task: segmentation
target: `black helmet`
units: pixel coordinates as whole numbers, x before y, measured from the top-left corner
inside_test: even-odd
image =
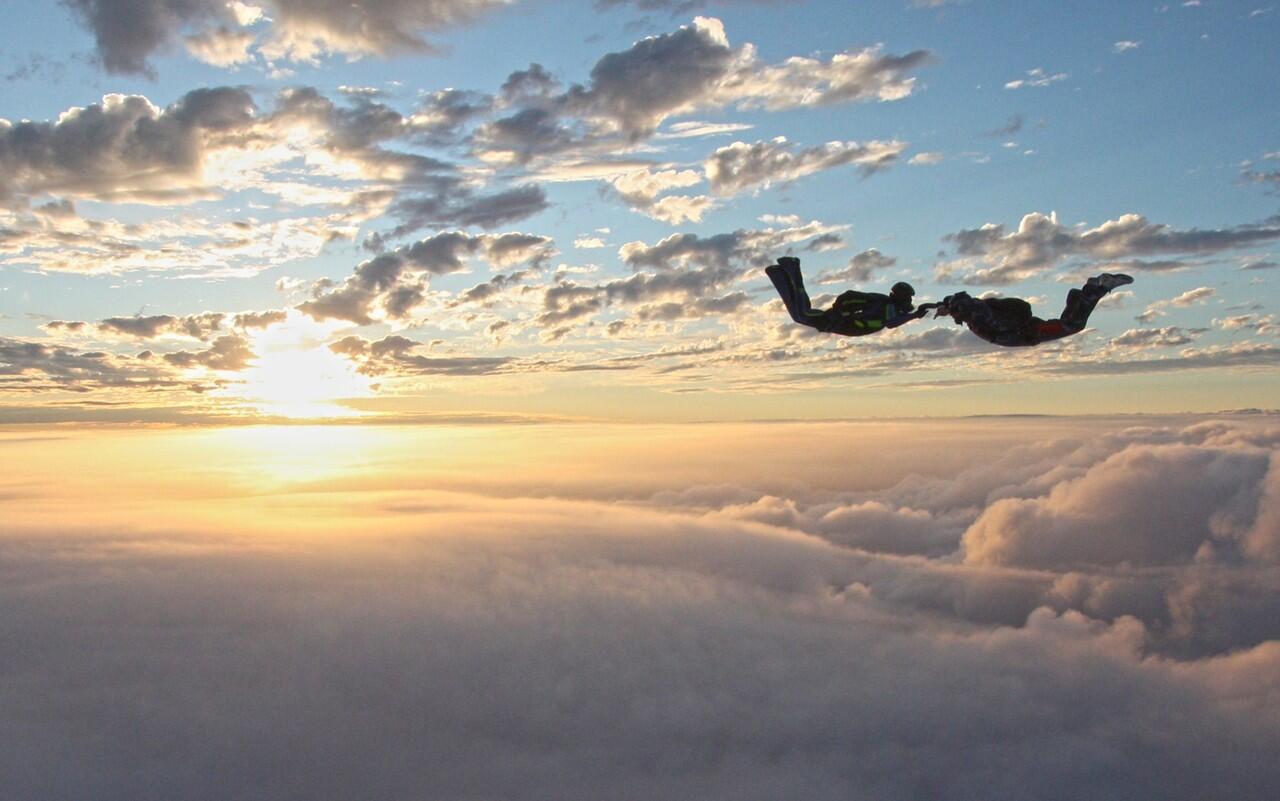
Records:
[[[914,296],[915,292],[914,288],[909,283],[903,282],[898,282],[892,286],[890,294],[896,297],[907,296],[905,297],[910,298]]]

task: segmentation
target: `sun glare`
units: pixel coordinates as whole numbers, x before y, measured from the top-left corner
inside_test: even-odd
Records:
[[[371,379],[355,371],[351,363],[334,353],[322,344],[333,332],[315,330],[316,324],[292,314],[285,323],[270,327],[254,337],[255,351],[258,355],[254,366],[244,372],[243,381],[232,392],[266,412],[293,418],[351,416],[359,413],[339,404],[340,400],[367,397],[372,394]]]

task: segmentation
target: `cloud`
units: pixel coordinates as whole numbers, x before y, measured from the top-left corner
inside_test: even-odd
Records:
[[[253,34],[243,31],[234,31],[221,27],[186,37],[185,42],[187,49],[196,59],[213,66],[226,68],[246,63],[253,59],[249,49],[255,39]]]
[[[772,111],[852,102],[893,101],[906,98],[915,91],[916,78],[907,76],[909,72],[930,63],[934,59],[930,51],[916,50],[900,56],[883,54],[879,46],[836,54],[828,61],[794,56],[781,63],[735,74],[717,95],[744,108],[764,108]]]
[[[760,141],[750,144],[739,142],[717,149],[705,162],[705,172],[713,191],[723,196],[730,196],[746,190],[767,188],[774,183],[787,183],[817,172],[849,164],[857,165],[865,176],[892,165],[908,145],[900,141],[842,142],[832,142],[817,147],[795,150],[784,136],[768,141]]]
[[[1114,42],[1113,46],[1113,52],[1118,54],[1139,48],[1142,43],[1141,41],[1127,40],[1122,40]]]
[[[697,319],[736,312],[747,304],[748,298],[742,291],[716,296],[741,276],[736,269],[725,264],[693,268],[677,267],[653,273],[641,272],[623,279],[617,279],[594,285],[583,285],[563,280],[543,291],[543,312],[535,320],[543,328],[560,326],[589,317],[611,305],[640,306],[635,316],[642,321],[659,320]]]
[[[448,29],[471,21],[492,10],[509,4],[509,0],[366,0],[358,4],[316,0],[255,0],[261,6],[220,0],[66,0],[76,19],[93,34],[99,60],[109,73],[152,73],[150,60],[172,46],[184,31],[191,32],[186,40],[199,56],[208,55],[210,39],[234,37],[256,41],[258,34],[236,29],[265,24],[265,39],[257,45],[265,58],[310,61],[331,53],[355,56],[437,51],[422,35]],[[240,62],[214,59],[208,62],[218,66]],[[248,49],[247,43],[235,46],[240,53]]]
[[[1244,169],[1241,173],[1241,177],[1245,182],[1264,184],[1271,184],[1273,188],[1280,189],[1280,170],[1261,171],[1249,169]]]
[[[646,213],[653,218],[671,225],[678,225],[685,222],[701,222],[704,215],[716,206],[715,201],[707,196],[693,196],[671,195],[659,199],[646,209]]]
[[[11,122],[0,119],[0,202],[48,194],[97,200],[149,201],[170,203],[208,197],[215,192],[203,181],[202,169],[209,151],[223,138],[246,130],[254,121],[255,106],[247,90],[223,87],[193,90],[162,110],[140,95],[107,94],[100,103],[64,111],[55,122]]]
[[[0,391],[17,391],[32,393],[53,390],[84,392],[106,389],[124,389],[151,390],[161,388],[182,388],[199,389],[194,384],[177,380],[171,372],[163,369],[143,358],[124,357],[100,351],[79,351],[53,344],[0,337]]]
[[[492,97],[478,93],[454,89],[446,89],[432,92],[409,117],[407,121],[415,137],[428,144],[438,146],[453,144],[461,139],[460,133],[464,126],[492,110],[494,102]]]
[[[8,226],[0,229],[0,262],[34,267],[44,272],[65,272],[102,275],[142,271],[166,272],[187,277],[216,277],[249,276],[294,259],[316,255],[335,240],[354,237],[357,221],[346,212],[299,217],[289,216],[269,219],[233,214],[231,219],[207,219],[198,211],[160,215],[145,222],[80,218],[68,200],[40,205],[29,213],[17,212],[8,218]],[[54,205],[60,210],[56,215],[48,211]]]
[[[682,13],[692,8],[714,4],[719,5],[761,5],[794,3],[798,0],[594,0],[594,6],[603,9],[625,5],[632,5],[641,10],[670,10],[672,14]]]
[[[400,223],[384,237],[378,237],[372,241],[380,243],[386,239],[404,236],[424,228],[463,227],[476,227],[492,229],[528,218],[548,208],[549,204],[544,188],[535,184],[528,184],[485,195],[476,195],[469,189],[450,183],[442,186],[443,191],[427,196],[409,196],[397,201],[391,208],[391,213],[401,219]]]
[[[1239,330],[1249,330],[1257,334],[1263,335],[1280,333],[1280,324],[1273,315],[1265,315],[1245,314],[1214,320],[1213,324],[1226,331]]]
[[[1066,375],[1135,375],[1141,373],[1175,372],[1197,369],[1225,369],[1229,368],[1250,369],[1273,368],[1280,365],[1280,348],[1262,343],[1243,342],[1227,346],[1218,346],[1186,350],[1173,357],[1150,359],[1119,359],[1087,360],[1038,365],[1035,371],[1047,374]]]
[[[487,162],[524,164],[569,153],[611,153],[650,137],[671,117],[724,107],[777,111],[797,107],[905,99],[915,90],[915,78],[909,74],[932,59],[926,50],[897,56],[872,48],[835,54],[827,61],[796,56],[773,66],[759,61],[753,45],[731,46],[720,19],[696,17],[692,25],[642,39],[628,49],[606,54],[593,66],[587,83],[575,83],[559,94],[550,94],[548,81],[539,81],[539,93],[522,98],[510,114],[483,124],[475,133],[476,155]],[[687,131],[705,132],[700,123]]]
[[[730,134],[752,129],[753,125],[746,123],[711,123],[695,121],[684,121],[670,124],[665,131],[656,134],[655,139],[677,139],[724,135]]]
[[[198,366],[221,371],[241,371],[252,365],[256,357],[247,339],[238,335],[224,335],[215,339],[210,348],[202,351],[179,351],[163,354],[161,358],[175,367],[190,368]]]
[[[153,339],[165,334],[173,334],[203,340],[220,330],[225,317],[223,313],[207,312],[202,314],[179,317],[163,315],[106,318],[97,324],[97,328],[100,332],[108,334],[120,334],[142,340]]]
[[[1123,347],[1148,347],[1153,346],[1166,347],[1179,346],[1189,344],[1193,341],[1196,333],[1177,327],[1163,327],[1154,329],[1130,329],[1111,339],[1110,344]]]
[[[507,274],[499,274],[490,279],[462,292],[452,301],[451,305],[462,305],[472,303],[487,303],[491,301],[507,289],[520,283],[536,275],[534,270],[523,270]]]
[[[936,151],[925,151],[913,155],[908,161],[909,164],[920,166],[931,166],[942,162],[945,158],[943,153]]]
[[[589,85],[572,87],[565,97],[566,104],[577,113],[610,120],[622,131],[634,136],[651,133],[664,118],[687,108],[692,108],[709,96],[730,71],[736,59],[719,20],[698,17],[692,26],[684,26],[674,32],[645,38],[628,50],[605,55],[592,67]]]
[[[1015,134],[1022,130],[1024,123],[1023,115],[1019,114],[1010,116],[1005,125],[999,128],[986,132],[986,136],[997,138],[1006,138]]]
[[[1112,260],[1163,254],[1211,254],[1257,245],[1280,238],[1280,227],[1267,223],[1220,229],[1174,229],[1164,224],[1154,223],[1137,214],[1126,214],[1090,229],[1069,228],[1061,224],[1056,215],[1033,212],[1023,217],[1016,231],[1007,233],[1003,224],[989,223],[978,228],[963,230],[944,238],[955,244],[956,260],[940,262],[936,272],[941,279],[957,277],[967,284],[1010,284],[1046,271],[1073,257]],[[991,266],[973,270],[974,262]],[[1154,268],[1168,268],[1162,262]]]
[[[336,286],[331,281],[323,280],[313,285],[312,298],[296,308],[317,320],[336,319],[363,325],[372,324],[375,319],[398,320],[406,318],[425,300],[428,277],[463,271],[467,258],[480,257],[497,269],[523,263],[540,266],[554,251],[550,238],[535,235],[518,233],[471,235],[460,232],[446,232],[376,256],[358,265],[352,275]]]
[[[79,22],[88,28],[94,37],[98,56],[107,71],[115,73],[150,73],[149,58],[176,40],[181,30],[188,25],[203,27],[230,16],[225,5],[217,0],[69,0],[67,4]]]
[[[896,258],[885,256],[878,249],[872,248],[861,252],[852,257],[845,268],[834,271],[827,271],[818,275],[817,283],[824,284],[828,283],[863,282],[870,280],[876,271],[886,269],[897,263]]]
[[[663,193],[673,189],[690,187],[703,182],[703,176],[694,170],[663,169],[655,170],[647,168],[623,172],[610,178],[610,185],[615,193],[634,210],[672,225],[688,221],[701,221],[703,215],[716,204],[707,196],[670,195],[658,197]]]
[[[263,329],[275,324],[284,322],[288,316],[287,310],[268,310],[268,311],[236,313],[233,318],[233,327],[240,329]]]
[[[1191,561],[1204,549],[1241,547],[1239,540],[1257,513],[1257,491],[1268,471],[1269,460],[1266,452],[1240,452],[1180,445],[1134,446],[1094,465],[1078,479],[1064,482],[1043,498],[1002,500],[992,504],[964,535],[965,559],[973,563],[1011,564],[1032,567],[1086,563],[1152,565]],[[1161,497],[1158,506],[1137,499]]]
[[[1270,799],[1280,782],[1271,736],[1280,722],[1275,574],[1244,561],[1169,562],[1151,569],[1108,563],[1028,569],[929,555],[963,519],[932,505],[977,492],[977,516],[1013,500],[1043,499],[1046,524],[1092,500],[1123,510],[1178,496],[1185,473],[1202,471],[1212,486],[1259,490],[1260,516],[1227,512],[1235,525],[1269,524],[1276,481],[1265,464],[1270,423],[1117,426],[1078,421],[1005,419],[863,424],[645,427],[642,436],[608,427],[397,428],[396,448],[359,457],[395,462],[349,489],[340,482],[203,486],[173,503],[157,492],[118,500],[84,495],[74,476],[7,495],[0,604],[6,611],[7,668],[23,682],[0,687],[9,746],[0,755],[8,791],[16,800],[82,796],[104,786],[137,801],[176,797],[203,781],[229,796],[307,797],[778,798],[803,785],[807,799],[832,799],[971,798],[1077,797]],[[310,430],[282,454],[257,429],[245,436],[277,465],[305,466],[351,432]],[[1144,521],[1112,538],[1183,558],[1186,532],[1209,513],[1192,507],[1188,521],[1170,519],[1169,544],[1149,540]],[[830,472],[831,460],[892,447],[896,456],[870,486],[863,471]],[[223,447],[201,455],[208,472],[246,468]],[[153,431],[145,445],[180,451],[193,435]],[[83,442],[3,445],[17,456]],[[860,548],[860,544],[919,545],[909,556]],[[1229,499],[1190,487],[1194,497],[1222,512]],[[1106,489],[1115,482],[1158,493],[1141,499]],[[895,501],[913,487],[932,500],[928,507]],[[458,451],[440,444],[465,444],[469,470],[451,469]],[[158,742],[165,744],[164,770],[148,772]],[[797,476],[795,493],[759,490]],[[941,436],[968,458],[950,463]]]
[[[662,270],[689,264],[704,266],[726,267],[734,263],[761,267],[771,263],[776,251],[806,240],[834,233],[832,228],[816,222],[802,223],[785,222],[786,228],[743,229],[707,237],[686,233],[670,235],[652,246],[640,241],[627,242],[619,249],[619,255],[626,266],[634,270],[649,268]]]
[[[1199,303],[1215,295],[1217,291],[1210,287],[1199,287],[1182,293],[1169,301],[1170,305],[1180,307],[1188,307]]]
[[[380,377],[430,376],[477,376],[499,374],[509,370],[514,360],[508,357],[435,356],[415,353],[422,343],[397,335],[392,335],[373,342],[357,336],[349,336],[329,345],[332,351],[357,363],[359,372],[365,375]]]
[[[1034,68],[1026,72],[1027,77],[1006,82],[1004,88],[1010,90],[1014,90],[1026,87],[1044,87],[1067,79],[1070,74],[1061,72],[1051,74],[1040,68]]]

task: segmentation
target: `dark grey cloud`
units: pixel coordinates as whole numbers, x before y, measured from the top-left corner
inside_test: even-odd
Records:
[[[142,359],[119,356],[100,351],[82,351],[51,344],[0,337],[0,391],[37,392],[43,390],[64,390],[83,392],[109,388],[128,388],[144,390],[175,387],[187,387],[190,383],[177,380],[172,373]]]
[[[500,97],[504,103],[511,104],[549,98],[558,90],[560,82],[539,63],[533,63],[526,69],[512,72],[500,87]]]
[[[464,269],[466,258],[481,257],[496,269],[525,263],[539,267],[554,251],[551,239],[541,236],[518,233],[471,235],[454,231],[440,234],[374,257],[358,265],[352,274],[339,285],[327,280],[315,283],[312,290],[312,299],[301,304],[296,308],[316,319],[340,319],[363,325],[372,324],[375,314],[387,319],[404,319],[424,300],[428,276],[458,272]]]
[[[455,89],[445,89],[431,93],[409,117],[407,121],[415,140],[431,146],[444,146],[458,143],[462,138],[462,132],[467,125],[491,111],[495,102],[491,96],[475,92]]]
[[[270,310],[258,312],[245,312],[235,314],[233,318],[234,327],[240,329],[258,329],[265,328],[273,324],[284,322],[288,315],[286,310]]]
[[[201,174],[205,155],[220,137],[244,131],[253,123],[255,106],[248,92],[241,88],[222,87],[193,90],[162,110],[141,96],[109,95],[100,103],[66,111],[54,122],[21,122],[0,127],[0,202],[49,193],[100,200],[182,200],[208,196],[215,189],[206,185]]]
[[[871,248],[857,254],[850,259],[846,267],[832,271],[825,271],[819,274],[816,283],[864,282],[870,280],[876,272],[889,268],[896,264],[897,258],[886,256],[877,249]]]
[[[215,339],[209,348],[201,351],[178,351],[164,354],[160,357],[167,363],[180,368],[204,367],[213,370],[238,372],[252,365],[256,356],[246,339],[238,335],[224,335]]]
[[[389,106],[365,95],[351,95],[347,105],[341,107],[312,87],[297,87],[284,90],[278,95],[275,109],[263,123],[265,129],[284,129],[291,125],[306,124],[320,137],[320,145],[341,158],[357,162],[362,166],[365,177],[389,180],[401,185],[449,188],[460,185],[461,180],[453,175],[454,166],[437,159],[419,154],[387,149],[383,144],[398,139],[411,139],[417,132],[413,121]]]
[[[1010,116],[1005,124],[999,128],[987,131],[985,135],[996,138],[1012,136],[1022,130],[1024,123],[1023,117],[1020,113]]]
[[[449,182],[441,185],[439,191],[426,195],[409,195],[395,202],[390,213],[401,219],[400,223],[384,236],[372,238],[369,247],[379,248],[386,239],[404,236],[424,228],[473,227],[491,229],[526,219],[550,207],[545,192],[539,184],[528,184],[488,194],[476,194],[469,188],[457,182]]]
[[[494,299],[507,289],[520,284],[528,279],[538,275],[535,270],[522,270],[513,273],[499,274],[462,292],[452,301],[451,305],[462,305],[474,303],[486,303]]]
[[[268,28],[260,47],[265,57],[308,60],[327,53],[391,55],[408,52],[433,52],[437,48],[422,36],[464,24],[495,8],[507,5],[506,0],[365,0],[356,4],[332,0],[261,0],[255,4],[242,4],[260,13],[243,17],[225,0],[63,0],[79,22],[89,29],[95,40],[98,57],[109,73],[151,73],[150,59],[176,44],[184,32],[197,39],[259,20]]]
[[[739,142],[717,149],[705,162],[706,175],[713,191],[721,195],[731,195],[758,188],[766,188],[775,183],[787,183],[817,172],[851,164],[857,166],[864,176],[886,168],[896,162],[908,144],[898,141],[832,142],[816,147],[797,150],[782,136],[769,141],[760,141],[750,144]]]
[[[423,344],[396,334],[374,341],[355,336],[348,336],[329,345],[331,350],[352,360],[362,374],[378,377],[415,376],[479,376],[499,374],[511,371],[516,361],[509,357],[485,357],[419,354],[415,352]]]
[[[1023,217],[1017,231],[1007,233],[1003,225],[989,223],[979,228],[962,230],[945,238],[955,245],[957,260],[938,264],[937,273],[943,280],[957,278],[968,284],[1009,284],[1048,270],[1071,258],[1110,260],[1166,254],[1211,254],[1249,247],[1280,239],[1280,227],[1271,221],[1220,229],[1174,229],[1167,225],[1151,222],[1141,215],[1127,214],[1091,229],[1070,228],[1061,224],[1055,215],[1032,213]]]
[[[570,85],[564,92],[553,94],[554,80],[538,65],[511,76],[503,95],[516,107],[512,113],[479,127],[475,136],[476,153],[492,160],[500,159],[525,164],[539,157],[615,151],[620,143],[647,139],[668,118],[700,109],[724,107],[779,109],[905,98],[915,89],[911,72],[931,60],[927,51],[917,51],[900,56],[883,54],[878,48],[841,52],[824,61],[796,56],[776,65],[761,64],[751,46],[731,47],[720,20],[698,16],[692,25],[639,40],[629,49],[606,54],[592,68],[588,82]]]
[[[226,4],[217,0],[62,0],[94,36],[98,57],[107,71],[115,73],[152,73],[148,62],[151,56],[175,43],[180,32],[188,26],[199,27],[230,19]]]
[[[624,263],[637,272],[633,275],[596,284],[580,284],[571,280],[561,280],[544,290],[542,311],[535,322],[545,329],[555,328],[559,339],[571,330],[566,324],[590,317],[612,305],[645,307],[636,311],[637,319],[650,320],[692,319],[736,312],[748,303],[743,293],[724,291],[741,278],[749,266],[762,266],[772,261],[775,252],[793,243],[824,235],[827,231],[812,225],[784,229],[742,230],[704,237],[693,234],[675,234],[651,246],[640,241],[625,244],[618,252]]]
[[[845,240],[841,235],[834,233],[828,233],[815,238],[807,245],[805,249],[812,252],[822,252],[841,249],[845,246]]]
[[[580,285],[572,281],[561,281],[547,288],[543,294],[543,310],[536,319],[538,325],[545,328],[562,327],[567,323],[590,316],[604,308],[607,297],[600,287]],[[568,333],[568,329],[564,329],[561,335]]]
[[[565,119],[562,111],[541,105],[522,109],[479,126],[473,135],[474,149],[478,155],[492,159],[494,154],[499,154],[506,160],[526,165],[535,158],[553,156],[569,151],[588,147],[595,139],[571,120]]]
[[[809,235],[818,236],[828,232],[815,230],[811,232],[798,228],[779,231],[766,229],[743,229],[705,237],[688,233],[674,234],[653,245],[637,242],[626,243],[618,252],[624,263],[633,270],[646,269],[666,270],[689,264],[708,267],[749,266],[763,266],[772,262],[776,251],[791,242],[806,239]]]
[[[222,313],[207,312],[202,314],[177,317],[167,314],[144,316],[106,318],[97,323],[97,329],[102,333],[119,334],[140,339],[151,339],[166,334],[175,334],[203,340],[220,330],[226,315]]]
[[[666,116],[706,98],[731,69],[735,56],[718,21],[706,21],[701,19],[693,25],[682,27],[675,32],[644,38],[628,50],[608,54],[599,60],[590,72],[590,84],[572,86],[563,100],[575,113],[612,120],[624,133],[636,137],[651,133]]]
[[[736,312],[748,304],[749,297],[740,291],[716,296],[740,277],[738,270],[728,266],[710,266],[699,268],[676,268],[653,273],[642,273],[593,285],[583,285],[563,279],[543,291],[543,312],[535,320],[542,328],[552,328],[592,316],[610,306],[640,306],[634,313],[640,321],[658,320],[697,319]],[[565,328],[559,336],[569,332]]]

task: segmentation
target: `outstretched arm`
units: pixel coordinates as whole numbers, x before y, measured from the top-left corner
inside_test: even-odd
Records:
[[[928,314],[932,309],[940,304],[927,303],[919,306],[911,313],[899,315],[893,319],[886,322],[885,328],[895,328],[913,320],[920,319]]]

